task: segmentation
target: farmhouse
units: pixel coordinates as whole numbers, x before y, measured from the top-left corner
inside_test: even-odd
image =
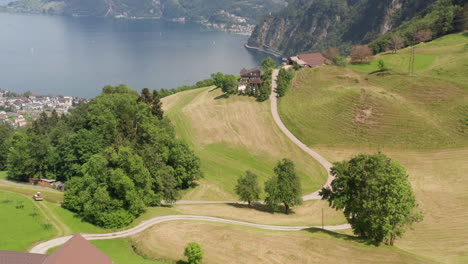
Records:
[[[241,92],[245,93],[248,89],[254,89],[262,84],[262,75],[261,70],[260,68],[246,69],[245,68],[240,71],[240,75],[241,77],[238,86],[238,91]]]
[[[113,261],[79,234],[76,234],[71,238],[62,246],[53,253],[49,255],[6,251],[0,251],[0,263],[3,264],[77,264],[112,264]]]
[[[49,187],[53,186],[56,181],[57,180],[45,179],[40,179],[39,184],[40,186],[45,187]]]
[[[325,65],[326,59],[321,53],[308,53],[306,54],[299,54],[299,55],[288,58],[288,65],[293,65],[297,63],[301,68],[312,68],[320,66]]]

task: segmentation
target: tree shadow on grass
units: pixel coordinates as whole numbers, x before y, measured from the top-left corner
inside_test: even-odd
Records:
[[[227,203],[227,205],[237,208],[244,209],[251,209],[262,212],[273,214],[277,213],[284,214],[285,208],[283,205],[273,208],[265,204],[257,202],[253,202],[250,206],[248,204],[232,203]],[[295,214],[294,210],[290,209],[289,210],[289,214],[287,215],[291,215]]]
[[[374,246],[378,247],[378,244],[371,240],[362,238],[355,236],[344,234],[342,234],[335,232],[318,228],[309,228],[304,230],[313,234],[318,233],[320,233],[325,234],[341,240],[351,241],[370,246]]]
[[[224,94],[220,95],[214,98],[214,100],[227,99],[229,98],[229,95],[227,94]]]

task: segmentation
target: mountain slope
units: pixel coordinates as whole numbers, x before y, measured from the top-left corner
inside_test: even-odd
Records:
[[[76,16],[112,17],[127,18],[159,18],[183,20],[198,21],[203,21],[211,23],[238,24],[253,24],[257,22],[260,17],[269,12],[275,12],[280,10],[285,7],[290,0],[183,0],[18,0],[8,6],[7,10],[11,11],[41,13],[60,14]]]
[[[356,44],[367,43],[401,25],[404,21],[408,21],[421,12],[427,12],[428,9],[436,0],[313,0],[297,0],[279,13],[264,18],[257,26],[248,42],[249,46],[261,48],[267,46],[287,55],[308,51],[320,51],[327,47],[340,47],[344,51],[349,49],[350,45]],[[459,5],[464,4],[465,0],[459,1],[455,0],[438,0],[442,6]],[[450,14],[454,20],[456,14]]]

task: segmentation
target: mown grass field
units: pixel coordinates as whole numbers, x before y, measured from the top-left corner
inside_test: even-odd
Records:
[[[35,242],[39,240],[52,238],[55,234],[55,229],[47,218],[41,213],[40,208],[36,207],[32,200],[25,197],[19,194],[8,192],[0,191],[0,221],[1,225],[0,232],[0,250],[19,251],[25,251]]]
[[[396,241],[396,247],[400,248],[412,253],[430,258],[442,263],[468,263],[468,213],[466,209],[468,205],[468,164],[467,160],[468,154],[468,147],[459,149],[433,150],[409,150],[379,149],[405,166],[409,175],[409,179],[415,192],[419,209],[424,213],[424,220],[414,225],[414,230],[409,230],[403,238]],[[331,161],[339,161],[347,159],[360,152],[375,153],[378,149],[359,149],[323,148],[317,150]]]
[[[200,182],[200,186],[190,191],[185,195],[183,199],[204,200],[238,200],[234,193],[234,187],[239,176],[250,170],[259,175],[259,179],[262,184],[273,175],[273,168],[280,159],[288,158],[294,161],[300,175],[304,194],[315,191],[325,182],[326,172],[318,163],[289,141],[276,126],[271,116],[269,102],[259,103],[252,98],[243,96],[233,96],[227,99],[222,97],[221,91],[210,88],[203,88],[177,94],[163,99],[163,103],[167,114],[174,124],[178,136],[186,140],[201,159],[203,171],[205,178]]]
[[[434,56],[433,61],[413,77],[395,70],[383,74],[371,73],[364,71],[328,66],[312,69],[303,70],[298,73],[288,94],[280,100],[279,109],[282,120],[292,132],[307,145],[321,145],[350,147],[391,147],[397,149],[424,149],[464,147],[468,145],[468,88],[459,83],[468,83],[468,53],[463,45],[468,41],[468,36],[457,34],[417,46],[416,50],[426,56]],[[452,69],[448,78],[434,73],[442,68]],[[391,61],[398,62],[404,54],[382,56]],[[395,64],[403,70],[406,64]],[[443,46],[440,51],[438,46]]]
[[[442,263],[468,263],[468,212],[468,173],[468,52],[465,47],[468,37],[467,33],[451,35],[416,47],[416,71],[413,77],[405,74],[408,64],[408,48],[395,55],[379,55],[391,69],[387,74],[374,74],[375,64],[340,68],[329,66],[299,71],[292,87],[280,103],[280,115],[290,130],[304,142],[332,161],[340,161],[360,152],[374,153],[380,150],[406,166],[420,208],[424,214],[424,220],[407,233],[403,239],[397,240],[396,247],[416,255],[423,256]]]
[[[216,223],[194,222],[169,222],[155,226],[140,235],[133,237],[134,242],[140,251],[146,255],[156,259],[160,258],[176,260],[183,259],[183,251],[188,242],[195,241],[200,243],[205,252],[204,263],[328,263],[432,263],[432,261],[395,248],[384,246],[377,247],[358,240],[353,237],[330,232],[324,232],[318,229],[296,232],[282,232],[262,230]]]

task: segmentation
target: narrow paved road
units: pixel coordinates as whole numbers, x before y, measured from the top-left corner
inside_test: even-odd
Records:
[[[279,115],[278,108],[276,88],[277,88],[277,82],[279,71],[278,69],[274,69],[272,75],[272,92],[270,96],[271,106],[271,110],[274,120],[277,125],[288,138],[292,141],[300,148],[316,160],[324,167],[327,172],[328,176],[327,182],[325,183],[324,187],[329,187],[334,178],[330,173],[330,171],[332,164],[319,154],[311,149],[303,143],[289,131],[282,121]],[[319,192],[320,190],[315,191],[317,192],[303,196],[304,201],[310,200],[314,200],[321,199]]]
[[[320,226],[280,226],[256,224],[247,222],[226,219],[214,217],[189,215],[172,215],[168,216],[156,217],[146,221],[133,228],[126,230],[117,232],[102,234],[81,234],[88,240],[103,240],[128,237],[139,233],[154,225],[165,222],[172,221],[187,221],[187,220],[212,222],[232,224],[269,230],[280,231],[298,231],[311,228],[323,228]],[[63,237],[59,237],[37,245],[29,251],[31,253],[46,254],[49,249],[60,246],[69,240],[73,236],[65,236]],[[334,230],[348,229],[349,225],[345,224],[346,225],[332,226],[324,226],[324,229],[333,231]]]

